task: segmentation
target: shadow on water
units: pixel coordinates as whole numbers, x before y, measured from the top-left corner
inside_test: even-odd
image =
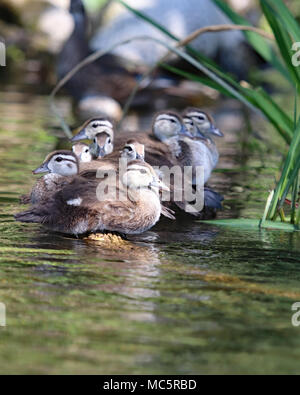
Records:
[[[175,222],[164,220],[150,231],[119,243],[112,243],[108,240],[77,239],[49,232],[37,225],[15,223],[12,215],[19,210],[18,196],[28,190],[34,181],[30,172],[55,145],[55,139],[42,130],[49,117],[47,103],[43,98],[11,93],[1,97],[0,162],[0,302],[5,303],[7,311],[7,326],[0,329],[0,360],[2,373],[168,373],[298,373],[300,350],[299,329],[291,326],[292,304],[300,299],[299,234],[278,232],[233,230],[221,228],[181,218]],[[216,173],[212,183],[226,195],[223,217],[245,215],[256,216],[261,214],[267,182],[274,174],[267,167],[263,168],[256,157],[254,165],[247,163],[248,168],[240,175],[240,165],[232,148],[236,142],[231,135],[222,148],[221,166],[230,162],[229,171]],[[234,188],[237,183],[241,189]]]

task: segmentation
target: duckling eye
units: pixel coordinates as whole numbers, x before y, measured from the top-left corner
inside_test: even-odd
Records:
[[[170,119],[171,124],[172,123],[176,123],[176,120],[172,119]]]
[[[83,152],[88,153],[89,151],[89,149],[88,148]]]
[[[198,116],[198,118],[197,116],[198,120],[203,121],[205,121],[205,117],[203,116]]]
[[[142,169],[140,171],[141,174],[146,174],[148,172],[146,170]]]
[[[132,147],[128,146],[129,147],[126,147],[129,152],[132,152],[133,151]]]
[[[61,162],[63,159],[60,157],[58,157],[54,160],[57,162]]]
[[[111,144],[111,139],[108,139],[108,144]]]
[[[93,123],[92,126],[93,128],[97,128],[98,126],[98,124],[97,123]]]

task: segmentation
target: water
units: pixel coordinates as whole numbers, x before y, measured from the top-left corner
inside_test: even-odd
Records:
[[[299,282],[300,278],[300,234],[277,231],[249,231],[217,227],[182,218],[175,223],[166,220],[145,234],[133,237],[122,245],[112,245],[95,241],[71,238],[49,232],[37,225],[16,223],[12,215],[19,211],[18,196],[28,191],[34,180],[31,172],[55,146],[56,141],[44,127],[51,120],[46,100],[41,97],[10,92],[0,96],[0,186],[0,302],[5,303],[7,311],[7,326],[0,329],[0,373],[122,374],[231,373],[300,373],[300,329],[291,326],[292,304],[300,300]],[[262,212],[269,182],[275,174],[272,157],[262,159],[256,154],[246,164],[241,161],[236,139],[228,131],[229,137],[222,148],[221,166],[230,170],[217,173],[211,183],[226,195],[225,208],[220,217],[244,216],[257,217]]]

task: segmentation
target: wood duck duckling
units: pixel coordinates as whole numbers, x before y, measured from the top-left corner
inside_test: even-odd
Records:
[[[152,124],[152,144],[145,144],[146,152],[145,160],[152,165],[159,166],[167,165],[168,166],[179,164],[177,158],[181,150],[179,142],[180,138],[183,136],[191,137],[191,135],[185,127],[182,119],[180,115],[173,111],[161,111],[154,116]]]
[[[42,204],[33,205],[30,209],[15,216],[17,221],[25,222],[40,223],[52,230],[68,234],[78,235],[93,232],[103,231],[118,232],[122,234],[137,234],[146,231],[156,224],[161,214],[161,205],[159,197],[159,188],[168,189],[158,178],[152,167],[143,161],[133,161],[128,163],[124,173],[119,174],[119,182],[115,182],[115,189],[110,193],[99,193],[99,188],[104,191],[107,186],[107,180],[95,179],[84,179],[79,176]]]
[[[107,118],[103,117],[88,119],[83,125],[76,130],[77,134],[75,134],[71,141],[74,142],[87,139],[94,141],[89,147],[90,152],[93,158],[93,160],[87,163],[80,163],[80,171],[95,169],[99,167],[106,166],[111,167],[107,161],[103,162],[103,157],[110,154],[113,150],[114,144],[113,145],[114,137],[114,125],[112,121]]]
[[[193,134],[194,137],[200,137],[205,138],[211,140],[213,136],[224,137],[224,135],[219,129],[215,127],[213,118],[209,114],[197,108],[190,107],[185,109],[183,116],[184,122],[189,131]]]
[[[145,146],[134,139],[129,139],[131,140],[128,140],[120,153],[121,153],[121,158],[123,158],[129,161],[135,160],[139,160],[144,161],[145,157]]]
[[[33,169],[33,174],[49,173],[38,179],[32,190],[31,194],[22,196],[20,199],[20,204],[28,204],[30,203],[35,204],[47,199],[72,180],[72,177],[78,174],[79,170],[79,164],[77,156],[71,151],[62,150],[58,151],[54,151],[47,156],[41,166],[34,170]]]
[[[94,140],[97,134],[103,133],[107,133],[110,137],[113,142],[114,138],[114,124],[109,118],[105,117],[95,117],[97,118],[92,118],[83,123],[80,127],[76,129],[75,134],[71,140],[71,142],[75,142],[83,140]]]
[[[92,154],[91,154],[89,146],[87,144],[80,142],[76,142],[78,143],[73,144],[72,149],[73,153],[75,154],[78,159],[80,163],[88,163],[92,161]]]
[[[194,167],[199,165],[195,157],[198,154],[195,152],[193,135],[194,127],[193,121],[189,118],[187,123],[176,113],[167,112],[158,114],[153,123],[153,132],[158,138],[166,143],[172,153],[174,159],[172,162],[181,166],[181,167],[188,166]],[[206,208],[215,210],[216,209],[221,209],[223,198],[221,195],[206,186],[204,189],[204,204]],[[204,178],[207,171],[204,160],[199,166],[204,166]],[[176,201],[176,205],[182,209],[186,205]],[[193,184],[196,185],[196,179],[193,179]],[[193,125],[193,129],[189,127]],[[197,129],[198,136],[200,134]],[[192,215],[198,215],[197,213]]]
[[[114,139],[114,127],[112,122],[106,118],[96,118],[86,121],[81,127],[77,129],[77,134],[72,138],[72,142],[87,139],[94,140],[96,135],[101,132],[105,132],[110,135],[114,142],[114,149],[118,152],[123,149],[128,140],[128,135],[134,140],[145,146],[145,160],[146,162],[156,166],[167,165],[171,166],[175,156],[170,152],[177,149],[176,145],[176,141],[178,138],[178,133],[186,134],[191,137],[184,126],[180,116],[174,112],[168,111],[164,111],[155,116],[152,129],[149,133],[138,132],[120,133]]]
[[[193,166],[191,151],[188,144],[185,144],[182,139],[186,136],[192,141],[192,136],[184,126],[183,121],[180,115],[173,111],[161,111],[154,116],[151,131],[147,133],[139,132],[130,132],[131,139],[135,140],[145,146],[145,161],[155,167],[166,166],[170,168],[175,165],[184,166]],[[83,169],[101,168],[105,170],[116,169],[117,164],[119,159],[116,153],[122,151],[128,140],[128,134],[122,133],[115,137],[114,144],[115,152],[100,160],[102,161],[97,160],[85,165]],[[108,119],[99,117],[85,122],[83,126],[77,130],[78,134],[73,137],[73,141],[84,139],[93,139],[101,127],[107,127],[111,130],[114,126]],[[211,202],[215,208],[215,201],[206,199],[208,206]],[[206,191],[205,197],[211,196]],[[160,178],[163,174],[158,174]]]
[[[193,136],[193,139],[184,138],[184,140],[189,148],[192,161],[194,166],[202,166],[204,169],[204,183],[206,183],[210,177],[213,170],[218,163],[219,155],[217,148],[212,137],[217,136],[222,137],[223,133],[214,126],[213,120],[207,113],[195,108],[189,108],[184,111],[183,120],[187,128]],[[193,180],[196,184],[196,179]]]
[[[100,159],[112,153],[114,148],[113,141],[113,135],[112,133],[108,134],[107,132],[101,132],[96,135],[93,142],[89,147],[94,159]]]

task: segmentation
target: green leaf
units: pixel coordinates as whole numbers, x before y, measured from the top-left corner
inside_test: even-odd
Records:
[[[220,226],[225,226],[234,228],[245,229],[255,229],[259,230],[260,224],[260,220],[250,219],[244,219],[227,219],[213,220],[203,221],[205,220],[197,221],[207,224],[215,225]],[[295,231],[299,231],[294,225],[286,223],[270,221],[265,221],[263,225],[263,229],[277,230],[290,231],[288,232]]]
[[[243,33],[247,39],[249,43],[262,57],[265,61],[271,64],[290,82],[292,82],[291,78],[289,74],[280,60],[274,50],[270,44],[266,42],[265,38],[264,38],[257,33],[248,31],[243,31]],[[228,5],[224,1],[220,0],[213,0],[216,5],[221,9],[221,11],[229,17],[230,20],[236,24],[248,26],[252,26],[247,19],[238,14]]]
[[[272,29],[279,49],[282,57],[290,74],[295,84],[299,84],[300,80],[300,73],[299,69],[292,64],[292,59],[293,53],[292,48],[293,42],[290,35],[289,36],[288,27],[285,23],[281,23],[279,17],[270,4],[268,0],[260,0],[261,6],[265,16]]]
[[[210,79],[179,69],[178,68],[165,63],[161,64],[161,66],[167,70],[175,74],[185,78],[189,80],[201,83],[212,88],[229,97],[233,98],[234,96],[227,90],[215,82]]]
[[[292,41],[300,41],[300,28],[298,23],[294,16],[291,13],[288,8],[283,2],[282,0],[261,0],[261,2],[266,4],[274,11],[276,11],[276,16],[277,16],[279,20],[281,20],[283,24],[289,33],[290,33]]]

